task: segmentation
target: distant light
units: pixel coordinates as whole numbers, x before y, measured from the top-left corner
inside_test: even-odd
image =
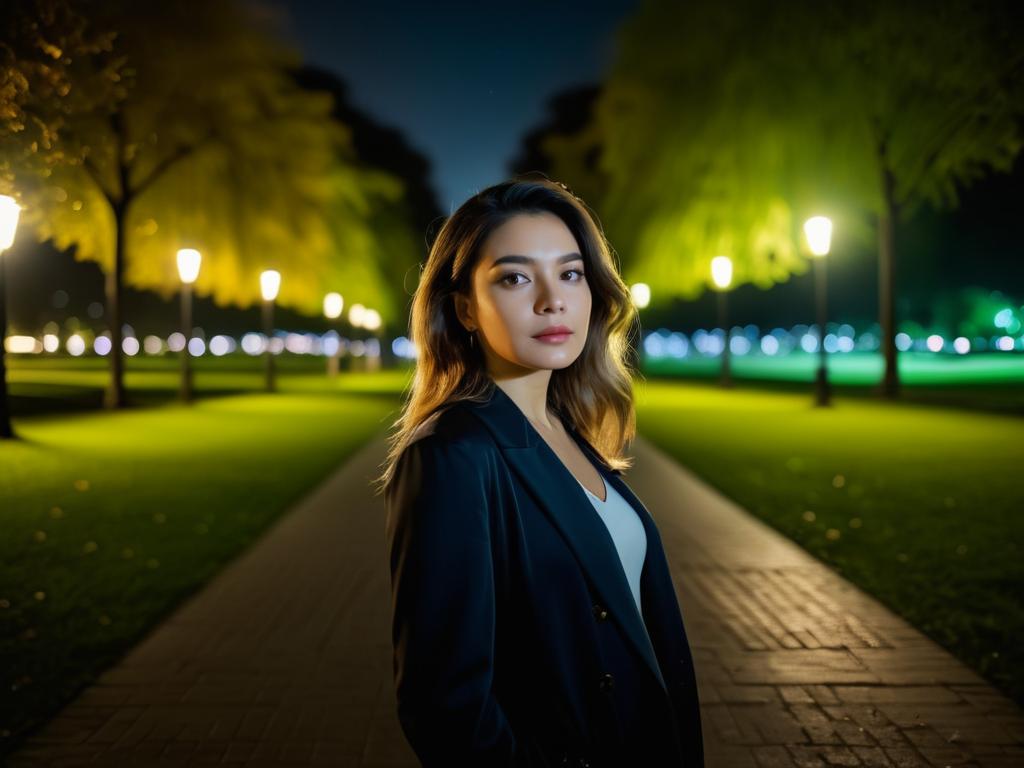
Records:
[[[186,340],[184,335],[179,332],[174,332],[167,338],[167,344],[169,351],[176,353],[180,352],[185,348]]]
[[[229,353],[232,348],[232,341],[229,337],[222,335],[216,335],[209,341],[209,350],[212,355],[219,357]]]
[[[362,357],[365,352],[365,342],[362,340],[354,340],[350,347],[350,352],[353,356],[358,357]]]
[[[838,339],[836,335],[831,333],[827,333],[824,342],[825,352],[831,354],[837,352],[839,347],[838,343]]]
[[[414,358],[415,354],[414,346],[406,336],[399,336],[393,340],[391,345],[392,351],[396,356],[405,359],[410,359]]]
[[[829,218],[822,216],[816,216],[807,220],[804,225],[804,232],[812,254],[816,256],[824,256],[829,253],[832,230],[832,223]]]
[[[994,325],[998,328],[1008,328],[1013,318],[1013,312],[1011,308],[1005,308],[996,313],[994,320]]]
[[[896,334],[894,341],[896,348],[901,352],[906,352],[912,347],[913,341],[909,334],[901,332]]]
[[[969,339],[962,336],[956,338],[953,343],[954,350],[960,354],[966,354],[970,352],[971,345]]]
[[[185,248],[177,251],[177,264],[180,278],[183,283],[188,284],[194,283],[198,276],[200,270],[201,260],[201,254],[197,249]]]
[[[281,276],[279,272],[275,270],[266,270],[261,273],[260,280],[262,296],[265,301],[272,301],[276,299],[279,292],[281,281]]]
[[[83,337],[78,334],[74,334],[66,340],[65,345],[67,352],[73,356],[81,356],[86,351],[86,345]]]
[[[355,327],[361,327],[366,313],[366,308],[361,304],[358,303],[351,306],[348,317],[349,323]]]
[[[363,327],[369,330],[379,330],[382,324],[382,319],[378,311],[374,309],[367,309],[363,319]]]
[[[133,336],[128,336],[122,339],[122,349],[124,353],[130,356],[135,356],[139,351],[140,345],[137,339]]]
[[[112,342],[109,333],[105,332],[94,339],[93,345],[93,349],[95,353],[101,356],[106,356],[112,349]]]
[[[261,354],[265,351],[265,342],[264,337],[260,334],[250,332],[243,336],[241,342],[241,346],[244,352],[251,356],[255,356]]]
[[[270,354],[277,355],[284,351],[285,347],[284,339],[279,337],[271,337],[268,342]]]
[[[850,352],[855,348],[854,339],[850,336],[841,336],[838,338],[837,347],[839,352],[846,353]]]
[[[159,355],[163,350],[163,342],[161,338],[155,335],[147,335],[143,341],[143,348],[147,355]]]
[[[343,298],[338,292],[332,292],[325,295],[323,305],[323,310],[326,317],[330,319],[336,319],[341,315],[344,303]]]
[[[205,353],[206,345],[203,339],[194,337],[188,341],[188,350],[190,356],[199,357]]]
[[[651,290],[649,285],[643,282],[639,282],[633,284],[630,288],[630,292],[634,305],[639,309],[643,309],[649,305],[651,298]]]
[[[745,336],[737,335],[733,335],[730,339],[730,352],[738,356],[742,356],[747,354],[751,348],[751,342]]]
[[[928,349],[932,352],[940,352],[943,350],[944,340],[942,336],[938,334],[932,334],[927,338],[926,343]]]
[[[91,302],[87,308],[87,313],[91,319],[98,319],[102,317],[104,313],[103,305],[99,302]]]
[[[43,347],[46,352],[50,353],[57,352],[60,347],[59,337],[55,334],[51,333],[46,333],[43,338]]]
[[[296,333],[288,333],[285,338],[284,343],[285,349],[293,354],[309,354],[311,351],[311,344],[309,340],[305,335]]]
[[[761,352],[770,356],[777,354],[780,345],[778,339],[773,335],[767,335],[762,338],[760,342]]]
[[[1012,336],[1005,335],[998,338],[997,347],[1000,351],[1012,351],[1014,348],[1014,340]]]
[[[331,357],[336,356],[340,348],[340,337],[335,333],[333,334],[325,334],[321,342],[321,351],[324,356]]]
[[[685,357],[689,350],[689,342],[683,333],[675,332],[670,335],[666,345],[666,351],[671,357],[679,359]]]
[[[5,195],[0,195],[0,251],[8,249],[12,246],[14,241],[21,209],[13,197]]]
[[[365,341],[365,356],[373,358],[380,357],[381,352],[380,343],[377,338],[372,338]]]
[[[800,340],[800,345],[804,352],[812,353],[818,350],[818,339],[816,334],[810,333],[804,333]]]
[[[6,337],[4,345],[6,351],[15,354],[32,354],[42,352],[42,344],[33,336],[16,335]]]
[[[727,256],[715,256],[711,262],[711,272],[713,281],[718,288],[723,289],[728,288],[731,283],[733,274],[733,265],[731,259]]]
[[[665,345],[660,333],[656,332],[651,332],[645,338],[643,344],[645,353],[652,358],[662,358],[665,354]]]

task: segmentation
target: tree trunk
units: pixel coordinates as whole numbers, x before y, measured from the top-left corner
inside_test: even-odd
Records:
[[[127,405],[123,384],[123,361],[121,307],[126,234],[127,204],[123,201],[113,206],[116,235],[115,257],[113,266],[106,276],[106,299],[111,338],[110,361],[110,380],[105,394],[104,405],[106,409],[118,409]]]
[[[894,195],[894,179],[888,162],[886,142],[882,141],[879,146],[882,190],[882,209],[878,219],[879,241],[879,312],[881,335],[881,347],[884,358],[884,376],[878,391],[884,398],[895,399],[899,394],[899,379],[897,351],[895,345],[896,326],[895,309],[895,274],[896,270],[895,231],[898,214],[898,208]]]

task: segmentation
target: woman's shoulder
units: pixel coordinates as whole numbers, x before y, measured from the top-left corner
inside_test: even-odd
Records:
[[[471,403],[459,401],[442,406],[421,423],[411,434],[406,448],[424,440],[429,444],[443,445],[472,450],[493,450],[496,446],[490,433],[479,419],[473,415]]]

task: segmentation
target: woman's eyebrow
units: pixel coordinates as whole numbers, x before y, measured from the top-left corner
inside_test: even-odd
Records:
[[[491,269],[505,263],[531,264],[536,262],[537,260],[531,257],[522,255],[510,254],[498,258],[491,264]],[[581,253],[576,252],[564,254],[554,262],[560,264],[582,259]]]

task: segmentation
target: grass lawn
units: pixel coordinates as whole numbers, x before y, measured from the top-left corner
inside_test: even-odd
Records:
[[[726,391],[709,384],[649,380],[637,385],[638,431],[728,496],[872,594],[1023,704],[1024,699],[1024,572],[1022,543],[1024,498],[1024,421],[1021,417],[839,396],[829,409],[814,409],[810,390],[799,393],[766,391],[748,386]]]
[[[279,377],[279,394],[259,393],[260,374],[200,372],[195,383],[243,393],[202,399],[189,408],[173,402],[176,379],[173,371],[129,371],[128,382],[142,388],[129,393],[165,404],[119,412],[52,413],[14,419],[20,441],[0,443],[0,501],[5,529],[0,544],[0,755],[13,748],[29,727],[45,719],[138,641],[157,622],[243,550],[279,516],[397,415],[398,395],[406,377],[401,374],[351,374],[330,385],[324,376],[285,374]],[[45,387],[31,382],[33,371],[12,370],[12,388],[20,402],[44,403],[56,390],[89,401],[104,379],[91,383],[90,373],[55,369],[38,371]]]

